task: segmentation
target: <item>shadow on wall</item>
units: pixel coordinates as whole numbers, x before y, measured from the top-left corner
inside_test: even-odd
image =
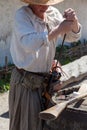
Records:
[[[8,63],[12,64],[10,63],[12,63],[12,59],[10,53],[10,45],[11,35],[8,36],[8,37],[4,39],[0,39],[0,67],[1,67],[5,66],[6,62],[5,64],[5,58],[8,57]]]

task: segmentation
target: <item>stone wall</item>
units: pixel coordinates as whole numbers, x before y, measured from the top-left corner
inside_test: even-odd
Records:
[[[13,19],[16,9],[20,7],[22,4],[22,3],[16,0],[0,0],[0,66],[3,66],[5,63],[5,56],[8,56],[8,60],[10,60],[7,62],[12,62],[12,60],[10,54],[9,48],[10,48],[11,37],[12,33]]]

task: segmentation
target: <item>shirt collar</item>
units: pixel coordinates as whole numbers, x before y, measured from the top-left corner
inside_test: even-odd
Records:
[[[42,24],[44,24],[46,22],[47,18],[47,14],[45,12],[45,19],[43,20],[34,14],[33,12],[29,7],[28,5],[27,7],[27,12],[29,12],[29,16],[32,17],[33,20]]]

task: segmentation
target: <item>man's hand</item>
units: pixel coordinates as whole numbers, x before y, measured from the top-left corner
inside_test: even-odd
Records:
[[[72,8],[70,8],[66,10],[65,11],[63,16],[66,20],[71,21],[72,21],[72,31],[76,33],[79,32],[79,28],[80,30],[79,25],[78,19],[75,12]]]
[[[63,20],[65,21],[61,22],[58,28],[58,30],[62,36],[63,35],[69,33],[71,30],[72,32],[73,21],[71,20]]]
[[[70,20],[71,21],[72,19],[73,22],[78,20],[78,19],[74,10],[70,8],[66,10],[65,11],[63,16],[66,20]]]
[[[78,21],[78,19],[74,10],[70,8],[66,10],[65,10],[64,14],[63,18],[64,16],[64,21],[61,22],[60,25],[56,26],[54,29],[49,32],[48,37],[49,41],[52,40],[58,36],[60,35],[64,36],[62,35],[69,33],[71,31],[75,32],[73,33],[78,33],[80,30],[80,25]]]

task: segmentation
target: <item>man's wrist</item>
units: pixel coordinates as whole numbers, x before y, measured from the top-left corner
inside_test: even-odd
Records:
[[[72,32],[75,33],[79,33],[80,29],[80,25],[78,21],[78,20],[77,18],[74,22],[73,26],[72,27]]]

